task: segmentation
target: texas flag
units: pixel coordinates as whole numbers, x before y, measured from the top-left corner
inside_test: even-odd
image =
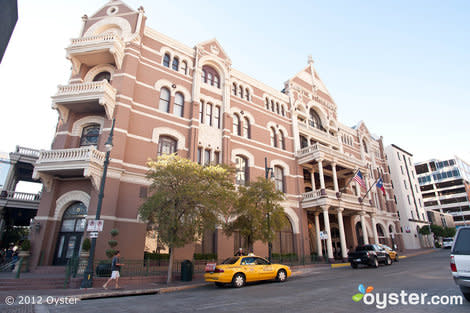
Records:
[[[381,190],[382,190],[384,196],[386,195],[385,190],[383,185],[383,181],[382,178],[379,178],[377,182],[376,187],[380,189]]]

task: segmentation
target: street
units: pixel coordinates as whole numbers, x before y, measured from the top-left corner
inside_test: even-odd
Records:
[[[403,290],[407,293],[427,293],[427,301],[432,296],[445,296],[462,295],[452,280],[449,265],[449,250],[440,250],[433,253],[404,259],[390,266],[381,265],[378,269],[362,267],[356,270],[349,267],[335,268],[314,268],[299,276],[293,277],[285,283],[268,282],[251,284],[240,289],[236,289],[228,287],[218,288],[212,285],[184,291],[156,295],[89,300],[85,300],[75,304],[53,306],[49,305],[35,306],[36,312],[152,312],[322,312],[444,312],[469,312],[470,304],[464,299],[462,305],[403,304],[391,305],[379,304],[380,309],[374,304],[366,305],[362,301],[355,303],[351,297],[358,293],[358,285],[374,286],[372,293],[399,293]]]

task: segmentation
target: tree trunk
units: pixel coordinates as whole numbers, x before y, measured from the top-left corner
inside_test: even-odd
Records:
[[[167,284],[169,284],[172,280],[172,270],[173,266],[174,252],[173,248],[170,247],[169,250],[169,262],[168,267],[167,280]]]

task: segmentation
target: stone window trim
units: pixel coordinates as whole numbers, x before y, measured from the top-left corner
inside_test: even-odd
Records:
[[[116,69],[113,65],[109,64],[101,64],[93,67],[86,73],[84,78],[83,81],[86,82],[92,82],[96,75],[97,75],[102,72],[109,72],[111,76],[109,81],[112,81]]]
[[[192,63],[189,58],[176,52],[168,47],[167,48],[166,46],[161,48],[160,52],[161,58],[161,65],[170,69],[173,71],[189,77],[190,75],[191,69],[191,65]],[[165,57],[165,55],[169,55],[168,66],[164,65]],[[176,59],[178,64],[177,70],[176,70],[172,67]]]
[[[104,125],[104,117],[98,116],[86,116],[74,122],[72,129],[71,135],[74,136],[80,137],[82,134],[84,128],[93,124],[99,124],[100,126],[100,134],[102,133]]]
[[[82,37],[88,37],[101,34],[111,27],[116,27],[120,29],[121,33],[119,34],[121,38],[125,41],[131,40],[132,36],[132,28],[129,22],[125,18],[114,16],[110,17],[107,17],[97,22],[90,27],[85,33]]]
[[[183,150],[187,151],[188,150],[186,146],[186,138],[183,134],[176,130],[171,128],[165,127],[158,127],[153,129],[151,142],[152,142],[158,145],[160,138],[160,136],[165,136],[173,138],[178,142],[178,150]],[[158,151],[154,154],[157,155]]]
[[[90,199],[91,199],[90,195],[83,191],[78,190],[74,190],[66,193],[60,196],[56,201],[56,206],[54,212],[54,220],[61,220],[63,215],[65,211],[72,203],[77,202],[81,202],[88,208],[90,203]]]

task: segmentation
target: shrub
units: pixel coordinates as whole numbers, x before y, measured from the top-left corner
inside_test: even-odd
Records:
[[[155,253],[144,252],[144,259],[157,260],[169,260],[169,254],[165,254]]]
[[[30,243],[29,239],[24,239],[22,243],[21,244],[21,250],[24,251],[30,251],[31,247],[31,243]]]
[[[117,250],[113,249],[107,249],[106,252],[107,257],[110,258],[114,257],[116,253]]]
[[[89,238],[85,238],[82,244],[82,251],[88,252],[90,250],[91,246],[91,242]]]
[[[118,235],[119,234],[119,230],[117,229],[112,229],[110,232],[111,236],[114,237]]]
[[[116,247],[118,243],[117,241],[112,239],[113,240],[109,240],[108,243],[108,245],[112,248]]]

